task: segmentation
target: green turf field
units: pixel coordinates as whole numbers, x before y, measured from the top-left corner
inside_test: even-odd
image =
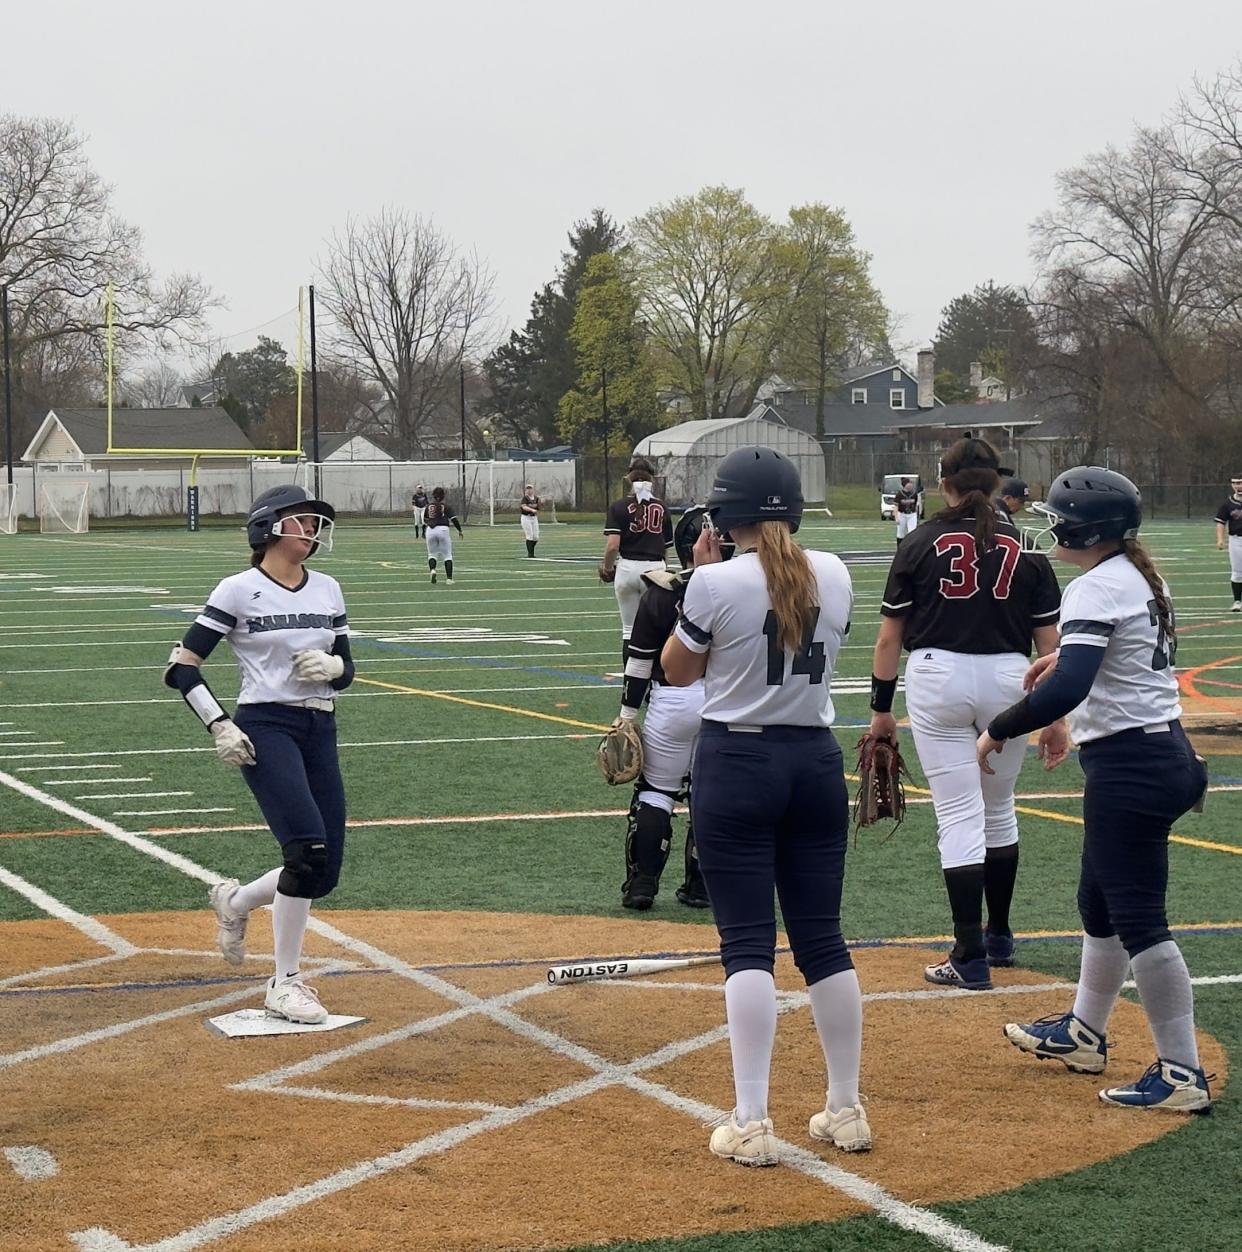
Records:
[[[504,910],[620,917],[623,818],[598,813],[628,804],[628,790],[606,787],[591,764],[595,740],[618,706],[619,630],[613,593],[593,575],[602,541],[597,524],[546,526],[538,560],[526,560],[519,527],[471,528],[456,544],[456,585],[429,585],[422,548],[408,528],[343,524],[320,567],[342,582],[360,679],[339,703],[339,729],[352,828],[341,886],[324,908]],[[255,829],[258,813],[237,772],[218,766],[206,734],[159,677],[168,652],[218,579],[243,567],[248,556],[240,533],[216,529],[200,533],[102,531],[58,538],[24,534],[0,541],[0,866],[84,915],[204,908],[202,883],[113,839],[46,832],[82,827],[78,811],[145,835],[213,870],[245,878],[275,864],[271,839]],[[1230,1091],[1208,1117],[1108,1165],[943,1210],[946,1217],[997,1245],[1019,1249],[1242,1248],[1239,1100]],[[1179,822],[1171,855],[1170,920],[1197,931],[1184,946],[1195,977],[1242,976],[1242,759],[1215,754],[1208,812]],[[1078,826],[1081,778],[1075,761],[1048,775],[1031,756],[1018,783],[1024,838],[1014,928],[1070,934],[1021,943],[1023,965],[1073,978]],[[844,909],[847,936],[859,942],[943,934],[948,922],[929,803],[915,791],[909,821],[892,839],[866,831],[849,854]],[[1242,696],[1242,617],[1229,614],[1227,559],[1214,550],[1212,525],[1156,521],[1144,533],[1175,593],[1180,628],[1179,670],[1217,662],[1200,689],[1221,700]],[[886,565],[875,558],[851,563],[857,598],[853,629],[833,684],[840,738],[848,754],[865,721],[872,641]],[[928,1240],[873,1217],[834,1225],[632,1246],[698,1252],[702,1249],[927,1249]],[[804,543],[846,554],[888,553],[894,527],[869,520],[814,521],[802,529]],[[1216,982],[1198,989],[1199,1018],[1236,1059],[1242,1055],[1242,982]],[[675,904],[677,849],[654,915],[702,925],[710,947],[710,917]],[[215,692],[226,706],[237,692],[237,669],[223,646],[206,669]],[[969,1060],[943,1076],[944,1098],[957,1101],[970,1134]],[[28,896],[0,885],[0,922],[44,915]],[[643,917],[631,917],[640,949]]]

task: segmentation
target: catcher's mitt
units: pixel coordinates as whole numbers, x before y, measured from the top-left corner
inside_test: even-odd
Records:
[[[642,742],[637,728],[632,720],[618,718],[599,742],[596,755],[596,764],[608,785],[618,785],[634,781],[641,774],[643,766],[643,751]]]
[[[909,776],[896,743],[891,740],[864,734],[857,743],[859,787],[855,802],[854,819],[856,827],[867,827],[883,819],[894,819],[894,829],[904,820],[906,805],[903,782]]]
[[[616,578],[616,566],[611,569],[606,568],[603,564],[600,564],[597,570],[598,576],[601,582],[608,584],[614,583]]]

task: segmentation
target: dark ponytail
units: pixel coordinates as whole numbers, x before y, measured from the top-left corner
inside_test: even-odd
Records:
[[[1122,540],[1122,551],[1147,582],[1156,606],[1159,627],[1166,641],[1166,650],[1171,660],[1176,648],[1176,632],[1174,610],[1162,577],[1153,559],[1139,540],[1131,538]]]
[[[992,500],[1000,484],[998,453],[989,443],[980,439],[962,438],[946,449],[941,459],[941,477],[959,498],[959,502],[938,512],[933,521],[956,521],[973,515],[975,523],[975,540],[979,556],[996,547],[997,514]]]

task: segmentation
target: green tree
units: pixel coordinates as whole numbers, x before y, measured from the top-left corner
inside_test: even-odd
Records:
[[[606,252],[592,257],[586,267],[577,296],[575,315],[570,334],[576,357],[578,384],[560,399],[558,429],[562,437],[580,449],[593,451],[602,444],[604,415],[603,390],[606,380],[608,437],[614,448],[621,447],[627,452],[644,436],[660,426],[663,413],[656,392],[655,375],[648,355],[635,285],[618,255]]]
[[[495,349],[483,364],[490,392],[487,405],[500,429],[512,435],[522,448],[552,444],[557,438],[560,399],[578,382],[576,353],[571,334],[579,288],[591,258],[615,250],[621,242],[621,232],[604,211],[596,208],[588,218],[574,223],[556,278],[538,291],[532,301],[530,315],[523,329],[513,331],[507,341]]]
[[[1033,316],[1023,295],[1011,286],[998,286],[990,280],[969,293],[956,297],[944,308],[935,338],[936,362],[939,369],[950,370],[960,385],[969,385],[970,363],[987,361],[990,371],[1005,380],[1014,392],[1024,391],[1036,344],[1036,330]]]
[[[660,384],[680,396],[695,418],[717,418],[747,412],[770,369],[792,293],[790,257],[782,231],[748,202],[741,191],[717,185],[653,208],[629,226],[643,314],[649,325]]]
[[[952,371],[945,369],[937,369],[934,379],[934,393],[937,399],[947,404],[957,404],[972,403],[978,398],[975,389],[966,382],[961,381]]]
[[[289,364],[284,347],[274,339],[260,335],[257,347],[243,352],[228,352],[219,357],[210,374],[219,386],[221,405],[247,431],[256,433],[266,418],[273,402],[292,393],[296,388],[296,372]]]
[[[786,377],[797,379],[815,391],[817,435],[823,436],[826,398],[837,386],[841,369],[862,360],[873,360],[887,342],[888,312],[869,275],[870,256],[855,246],[852,229],[841,211],[816,202],[791,210],[786,231],[786,266],[793,294],[786,315],[777,354],[777,366]]]

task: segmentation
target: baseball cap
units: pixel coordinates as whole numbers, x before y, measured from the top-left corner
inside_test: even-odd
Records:
[[[1009,478],[1002,482],[999,493],[1002,496],[1026,500],[1030,498],[1030,488],[1026,482],[1017,478]]]

